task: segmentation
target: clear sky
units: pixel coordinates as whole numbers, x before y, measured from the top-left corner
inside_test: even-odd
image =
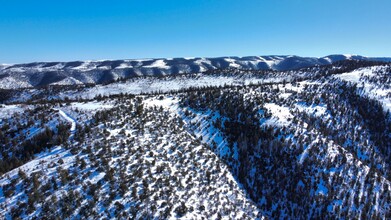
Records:
[[[200,57],[263,55],[294,55],[319,57],[331,54],[342,53],[358,54],[368,56],[391,56],[391,0],[164,0],[151,0],[129,1],[112,0],[108,1],[96,0],[61,1],[55,0],[0,0],[0,63],[17,63],[39,61],[58,61],[177,57]]]

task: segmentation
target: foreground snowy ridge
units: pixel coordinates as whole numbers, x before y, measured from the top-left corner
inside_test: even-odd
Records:
[[[208,216],[213,219],[223,217],[227,219],[239,217],[247,219],[263,218],[253,203],[238,186],[236,182],[225,165],[203,145],[190,136],[188,132],[178,125],[178,118],[166,111],[157,111],[147,106],[137,113],[138,109],[131,106],[143,106],[136,102],[125,102],[122,107],[118,107],[104,114],[114,115],[103,124],[97,123],[93,129],[94,135],[81,141],[77,134],[70,150],[64,150],[59,146],[50,151],[41,153],[32,161],[15,170],[8,172],[0,182],[6,196],[2,196],[0,202],[3,208],[2,215],[8,219],[16,213],[21,214],[24,218],[41,217],[47,214],[45,210],[53,210],[52,215],[58,212],[56,204],[60,207],[63,202],[69,200],[71,196],[77,196],[69,204],[72,208],[61,215],[80,219],[84,215],[99,217],[107,216],[111,218],[123,216],[132,216],[136,218],[160,218],[164,216],[168,218],[199,219]],[[19,188],[8,197],[9,190],[13,182],[21,177],[22,173],[26,173],[26,177],[18,182],[18,186],[26,184],[29,179],[38,178],[41,183],[36,185],[38,192],[33,192],[37,197],[35,201],[41,201],[35,205],[40,209],[32,212],[16,209],[18,201],[32,202],[31,191],[35,188]],[[51,196],[42,199],[42,193],[47,193],[41,186],[49,185],[53,186],[49,190]],[[114,193],[116,198],[110,203],[103,202],[105,197]],[[59,111],[60,115],[70,121],[75,121],[62,111]],[[91,206],[91,196],[99,196],[96,204]],[[119,113],[127,116],[118,120],[113,116]],[[97,192],[92,192],[90,187],[101,187]],[[130,108],[133,113],[125,114]],[[64,172],[71,176],[64,177]],[[163,127],[155,127],[161,123]],[[94,147],[92,152],[90,143]],[[53,203],[54,197],[57,202]]]

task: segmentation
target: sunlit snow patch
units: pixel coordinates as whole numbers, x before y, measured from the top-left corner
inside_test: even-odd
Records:
[[[322,104],[318,105],[313,104],[309,106],[304,102],[300,102],[294,105],[296,106],[296,107],[299,111],[309,113],[307,114],[313,115],[317,117],[324,116],[327,114],[327,109],[326,105]]]
[[[146,68],[160,68],[165,69],[169,69],[172,67],[167,66],[164,60],[157,60],[150,65],[143,66]]]
[[[268,103],[263,106],[272,114],[272,118],[264,122],[263,125],[270,125],[281,126],[285,126],[289,125],[291,120],[293,117],[291,113],[290,112],[288,107],[280,106],[274,103]]]
[[[367,80],[363,80],[362,77],[370,77],[375,75],[377,71],[381,71],[383,67],[375,66],[373,67],[363,68],[350,72],[337,75],[335,77],[349,82],[356,83],[358,88],[363,88],[363,94],[361,94],[377,100],[381,102],[384,108],[384,110],[390,110],[391,112],[391,99],[388,97],[391,93],[391,89],[382,88],[382,86],[377,84],[368,82]]]
[[[18,113],[20,113],[24,111],[24,109],[19,105],[0,105],[0,120],[6,118],[10,118],[13,114]]]
[[[89,111],[96,110],[109,109],[114,107],[113,104],[105,104],[100,102],[94,101],[92,102],[88,102],[84,103],[80,102],[75,102],[71,104],[71,107],[74,108],[81,110],[85,110]]]

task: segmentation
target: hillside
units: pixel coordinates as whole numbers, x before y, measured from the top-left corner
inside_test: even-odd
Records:
[[[235,68],[216,69],[203,72],[164,76],[141,76],[102,85],[54,86],[45,88],[5,90],[0,109],[1,170],[0,187],[0,216],[4,219],[45,217],[106,219],[124,218],[151,219],[264,219],[391,219],[391,65],[387,63],[341,59],[333,55],[333,64],[312,66],[291,70],[259,70]]]
[[[84,109],[84,113],[80,112],[67,116],[64,111],[70,112],[69,107],[59,107],[59,111],[51,111],[46,115],[65,122],[74,117],[80,119],[77,132],[61,145],[43,151],[35,156],[35,159],[5,174],[0,182],[2,190],[0,202],[3,216],[7,218],[19,216],[23,218],[42,217],[82,218],[87,216],[91,218],[115,217],[152,218],[171,218],[180,217],[197,219],[201,217],[214,218],[218,216],[231,218],[236,217],[250,218],[261,217],[256,207],[238,185],[225,164],[204,145],[190,135],[180,124],[180,119],[163,109],[158,109],[143,105],[139,99],[122,98],[108,103],[79,104],[78,109]],[[109,109],[100,111],[94,114],[88,109],[92,106]],[[93,123],[81,127],[83,121],[94,119]]]

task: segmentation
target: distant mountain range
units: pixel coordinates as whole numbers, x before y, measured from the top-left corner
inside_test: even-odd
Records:
[[[28,88],[50,85],[70,85],[91,83],[98,84],[107,82],[121,78],[126,78],[138,76],[158,76],[204,72],[208,70],[232,68],[259,70],[277,70],[282,71],[303,68],[318,65],[325,65],[344,60],[363,60],[391,62],[391,58],[374,58],[355,55],[330,55],[322,58],[291,56],[258,56],[236,57],[202,58],[178,58],[156,59],[128,60],[81,61],[65,62],[39,62],[23,64],[5,65],[0,65],[0,88],[5,89]]]

